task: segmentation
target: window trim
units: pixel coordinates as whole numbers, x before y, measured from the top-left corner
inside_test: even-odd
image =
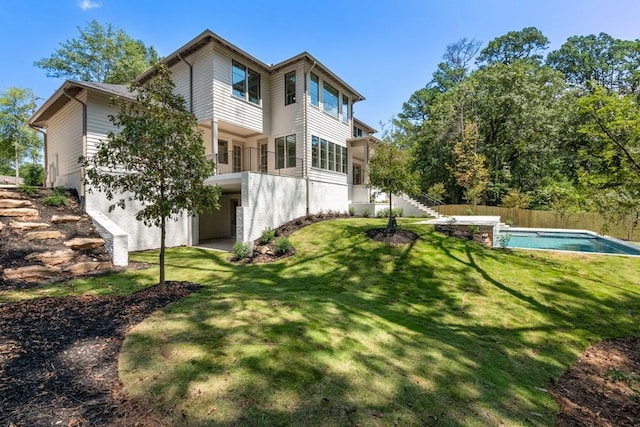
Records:
[[[262,97],[261,96],[261,74],[238,61],[232,59],[231,64],[231,92],[233,96],[255,105],[261,106]],[[239,90],[240,80],[234,82],[236,73],[236,69],[243,71],[244,75],[242,82],[242,91]]]
[[[290,105],[296,103],[296,93],[297,79],[296,70],[284,74],[284,106]]]
[[[349,114],[350,108],[349,99],[347,95],[343,93],[342,94],[342,101],[341,108],[342,122],[346,124],[348,124],[349,120]]]
[[[275,170],[294,168],[297,166],[297,147],[296,134],[287,135],[275,138]],[[293,153],[293,157],[291,157],[291,153]]]
[[[320,101],[320,77],[312,72],[309,72],[309,93],[310,101],[309,99],[310,104],[316,107],[319,107]],[[315,88],[311,85],[315,83]],[[315,103],[314,100],[314,93],[315,95]],[[315,82],[314,80],[315,77]]]
[[[333,117],[339,118],[340,112],[340,91],[329,83],[324,80],[322,82],[322,98],[321,102],[323,111],[332,116]],[[332,91],[335,91],[335,111],[327,109],[327,105],[331,105],[327,101],[325,94],[330,94],[333,99],[333,95]]]

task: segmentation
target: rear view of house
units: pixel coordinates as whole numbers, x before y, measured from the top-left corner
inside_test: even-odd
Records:
[[[312,56],[305,52],[275,65],[267,65],[236,46],[207,30],[162,60],[171,70],[177,92],[184,97],[187,107],[195,116],[204,135],[205,153],[216,162],[216,173],[205,181],[222,189],[221,207],[194,218],[185,216],[170,225],[168,246],[191,245],[210,239],[232,237],[237,241],[249,242],[259,237],[263,230],[307,214],[328,210],[346,212],[352,203],[369,203],[371,195],[367,180],[367,165],[371,146],[378,141],[372,136],[373,129],[353,117],[354,104],[363,100],[363,96]],[[91,156],[110,131],[115,131],[107,116],[116,113],[109,101],[113,96],[131,98],[125,86],[71,81],[66,81],[31,118],[30,125],[46,130],[45,150],[47,185],[76,188],[87,211],[101,212],[128,234],[129,251],[159,247],[159,233],[134,220],[136,206],[108,211],[109,203],[101,193],[92,192],[82,184],[83,171],[78,164],[79,156]],[[138,77],[142,82],[150,76],[150,70]]]

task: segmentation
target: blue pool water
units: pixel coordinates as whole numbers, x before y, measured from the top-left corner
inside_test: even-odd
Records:
[[[514,229],[510,230],[500,230],[499,236],[507,234],[510,236],[505,247],[514,248],[538,249],[612,254],[631,255],[635,255],[640,256],[640,247],[637,248],[629,244],[609,238],[603,237],[587,232],[566,230],[568,231],[556,230],[539,230]]]

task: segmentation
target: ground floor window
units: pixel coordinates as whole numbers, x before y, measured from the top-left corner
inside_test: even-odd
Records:
[[[290,168],[296,167],[296,135],[292,134],[285,137],[279,137],[275,139],[276,153],[276,169]]]
[[[311,140],[312,158],[312,167],[346,174],[348,165],[348,150],[347,148],[313,135]]]

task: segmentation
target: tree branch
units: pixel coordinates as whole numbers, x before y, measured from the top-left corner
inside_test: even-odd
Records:
[[[620,149],[621,149],[636,170],[637,169],[640,173],[640,164],[638,164],[632,156],[630,152],[619,142],[600,119],[597,113],[597,109],[594,105],[593,110],[593,114],[595,119],[597,123],[600,128],[609,139]]]

